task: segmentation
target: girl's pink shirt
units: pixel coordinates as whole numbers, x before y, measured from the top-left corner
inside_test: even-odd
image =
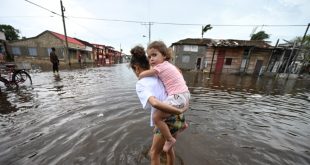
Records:
[[[169,95],[178,94],[189,91],[188,90],[188,88],[182,74],[180,72],[176,67],[167,61],[162,62],[164,63],[159,64],[152,68],[156,71],[158,77],[160,78],[164,85],[168,94]]]

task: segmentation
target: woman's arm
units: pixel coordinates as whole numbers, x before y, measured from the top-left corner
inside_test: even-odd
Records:
[[[153,107],[166,113],[178,115],[184,113],[189,108],[188,106],[190,105],[186,105],[181,109],[174,107],[168,104],[166,104],[158,100],[153,96],[152,96],[150,97],[149,97],[148,101]]]
[[[153,69],[149,69],[151,70],[146,70],[140,73],[139,75],[139,79],[144,78],[142,77],[147,77],[156,75],[156,71]]]

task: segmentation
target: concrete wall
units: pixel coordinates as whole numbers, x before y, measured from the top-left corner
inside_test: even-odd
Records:
[[[204,60],[206,55],[206,46],[198,46],[198,52],[194,52],[184,51],[184,45],[175,45],[174,47],[175,61],[175,65],[181,69],[188,70],[194,70],[198,69],[196,67],[197,59],[200,58],[201,58],[201,63],[204,64]],[[185,61],[184,63],[184,59]]]
[[[271,56],[271,50],[255,49],[251,52],[250,58],[246,71],[246,73],[251,74],[254,72],[255,67],[258,60],[262,60],[263,62],[263,68],[266,68],[268,64],[269,57]]]
[[[237,47],[233,48],[229,47],[213,48],[215,47],[199,46],[198,48],[198,52],[190,52],[184,51],[184,45],[174,45],[175,65],[181,69],[190,70],[197,70],[197,59],[201,57],[201,65],[200,70],[203,70],[205,72],[210,72],[212,62],[212,68],[211,73],[213,73],[216,67],[218,54],[220,50],[225,50],[225,57],[223,66],[222,73],[238,73],[243,72],[241,65],[243,59],[244,53],[244,47]],[[263,60],[263,67],[261,68],[266,68],[270,56],[271,50],[270,50],[256,48],[251,51],[250,57],[248,60],[246,68],[245,73],[251,74],[254,72],[257,60]],[[225,65],[225,61],[229,58],[233,59],[231,65]],[[186,62],[182,61],[183,56],[188,56],[189,60]],[[213,61],[211,60],[213,56]],[[214,51],[215,48],[215,53]]]
[[[225,49],[225,58],[223,67],[222,72],[223,73],[238,73],[240,72],[240,68],[242,60],[243,52],[243,48],[229,48]],[[231,65],[225,65],[227,58],[231,58],[232,60],[232,61]]]

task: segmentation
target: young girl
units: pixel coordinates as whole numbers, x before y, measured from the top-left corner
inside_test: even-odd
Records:
[[[176,107],[181,108],[189,104],[190,94],[189,90],[183,77],[180,71],[173,65],[168,61],[172,58],[167,47],[162,41],[155,41],[148,45],[147,51],[149,62],[152,67],[152,69],[144,71],[139,74],[139,79],[145,77],[157,75],[164,85],[168,96],[164,102],[168,104]],[[171,134],[167,125],[164,120],[171,115],[162,111],[155,111],[153,116],[153,120],[155,124],[166,140],[163,150],[166,152],[173,146],[176,140]],[[188,127],[187,123],[183,129]]]

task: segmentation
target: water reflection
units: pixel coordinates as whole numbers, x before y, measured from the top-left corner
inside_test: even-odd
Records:
[[[10,101],[8,99],[8,94],[6,92],[2,91],[0,93],[0,114],[7,114],[12,112],[16,112],[18,109],[17,110],[16,106],[12,105]]]
[[[293,93],[297,90],[301,90],[300,88],[305,88],[309,87],[308,82],[304,80],[292,79],[277,79],[266,77],[261,77],[246,75],[242,76],[234,75],[212,75],[211,78],[208,74],[200,72],[183,72],[184,76],[187,81],[187,84],[192,87],[203,87],[215,89],[233,90],[238,91],[245,91],[257,93],[272,94],[272,95],[279,94]],[[293,88],[297,85],[297,89]]]
[[[3,90],[0,94],[1,111],[0,120],[0,164],[150,164],[147,154],[151,144],[152,130],[148,125],[149,120],[148,112],[141,109],[135,90],[136,77],[126,64],[107,67],[82,69],[60,72],[60,77],[55,77],[51,72],[33,73],[33,87],[15,91]],[[191,102],[191,110],[186,115],[191,127],[180,136],[176,146],[177,164],[305,164],[310,164],[309,148],[310,98],[310,90],[309,81],[301,80],[277,80],[261,77],[222,75],[209,77],[207,74],[194,72],[183,72],[192,95]]]

